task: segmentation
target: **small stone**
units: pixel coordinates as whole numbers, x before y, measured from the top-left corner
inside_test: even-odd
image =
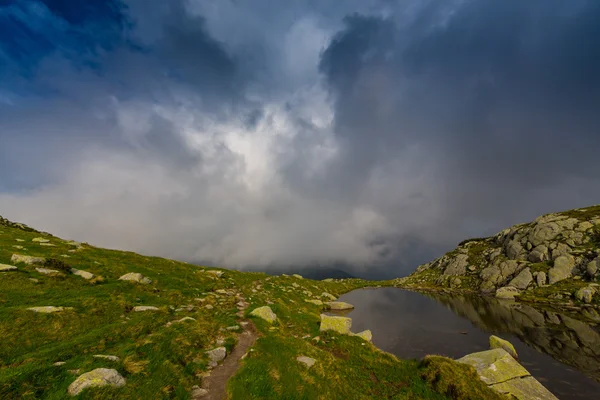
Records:
[[[338,311],[354,309],[354,306],[348,303],[335,301],[333,302],[328,302],[324,304],[330,309],[333,310],[338,310]]]
[[[218,362],[222,361],[226,356],[226,348],[224,347],[219,347],[212,350],[206,352],[209,358],[209,366],[213,366],[212,367],[216,366]]]
[[[23,239],[16,239],[17,242],[25,242],[25,240]]]
[[[190,394],[191,400],[195,400],[200,399],[205,396],[209,393],[209,391],[196,385],[191,388],[191,390]]]
[[[489,339],[490,349],[500,348],[503,349],[510,354],[513,358],[518,359],[518,356],[516,351],[513,345],[508,341],[498,337],[494,335],[492,335]]]
[[[85,389],[92,387],[112,386],[117,387],[121,387],[126,384],[126,380],[114,369],[99,368],[92,371],[85,373],[77,378],[68,388],[68,394],[75,397]]]
[[[133,273],[128,273],[120,277],[119,280],[129,281],[144,284],[150,284],[152,281],[148,278],[144,277],[141,273],[135,273],[131,272]]]
[[[41,237],[37,237],[37,238],[32,239],[32,242],[45,243],[47,243],[51,241],[49,240]]]
[[[106,355],[96,354],[98,355],[93,355],[94,358],[103,359],[104,359],[115,362],[119,362],[120,360],[120,358],[116,356],[110,355]]]
[[[292,276],[299,279],[303,279],[303,277],[301,275],[297,274],[293,274]]]
[[[212,310],[214,307],[210,304],[209,304],[204,307],[208,310]]]
[[[226,327],[226,330],[231,331],[235,331],[240,330],[240,326],[239,325],[236,325],[232,326]]]
[[[304,356],[299,356],[295,359],[299,362],[302,363],[308,368],[310,368],[315,364],[316,360],[312,358]]]
[[[17,270],[18,268],[15,266],[4,264],[0,264],[0,272],[4,272],[13,271]]]
[[[24,247],[19,245],[14,245],[11,247],[21,250],[25,249],[24,248]]]
[[[583,287],[576,291],[575,296],[578,300],[583,302],[587,304],[591,303],[593,297],[596,292],[595,288],[590,286],[586,286],[588,287]]]
[[[36,271],[41,274],[52,276],[56,276],[63,275],[60,271],[52,269],[42,268],[36,268]]]
[[[66,362],[60,361],[56,362],[52,365],[57,366],[61,366],[65,364],[66,364]]]
[[[134,312],[154,311],[158,311],[160,309],[154,306],[135,306],[133,309]]]
[[[40,246],[53,247],[57,246],[55,244],[47,243],[39,243]]]
[[[170,322],[166,324],[167,327],[172,325],[176,323],[182,323],[188,321],[196,321],[196,319],[192,317],[184,317],[184,318],[174,321]]]
[[[87,280],[93,279],[95,275],[89,272],[82,270],[80,270],[73,268],[71,270],[72,275],[73,274],[79,276]]]
[[[71,307],[64,307],[46,306],[42,306],[40,307],[31,307],[26,309],[28,310],[39,313],[52,313],[70,310],[74,309]]]

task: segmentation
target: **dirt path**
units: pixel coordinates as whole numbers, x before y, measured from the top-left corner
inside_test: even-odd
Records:
[[[239,362],[241,358],[250,348],[254,343],[258,335],[256,328],[251,321],[245,321],[244,332],[239,335],[238,342],[231,353],[225,359],[223,363],[213,369],[211,375],[202,380],[202,388],[207,389],[208,393],[202,397],[198,397],[199,400],[222,400],[226,399],[226,393],[227,381],[235,374],[239,367]]]

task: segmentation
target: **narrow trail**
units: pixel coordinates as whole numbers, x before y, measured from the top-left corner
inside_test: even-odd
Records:
[[[237,371],[239,367],[239,362],[243,355],[247,353],[250,348],[255,342],[258,336],[256,328],[251,321],[245,321],[244,332],[239,335],[238,342],[231,353],[225,359],[222,363],[213,369],[211,375],[202,380],[202,388],[207,389],[209,393],[197,399],[208,400],[224,400],[227,396],[226,390],[227,382]]]

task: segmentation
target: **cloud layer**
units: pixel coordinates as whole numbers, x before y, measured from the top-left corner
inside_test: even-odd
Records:
[[[172,1],[149,8],[143,0],[74,2],[27,0],[0,5],[0,214],[57,234],[104,246],[238,268],[342,263],[362,274],[401,276],[469,236],[482,236],[545,213],[599,202],[600,82],[600,6],[596,1],[518,0],[291,2],[277,6],[269,1]]]

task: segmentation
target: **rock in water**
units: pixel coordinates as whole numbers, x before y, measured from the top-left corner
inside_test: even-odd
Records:
[[[372,333],[370,330],[366,330],[353,335],[356,336],[357,336],[368,342],[372,342]]]
[[[313,366],[315,364],[316,360],[312,358],[304,356],[299,356],[295,359],[299,362],[305,364],[307,368],[309,368]]]
[[[141,273],[135,273],[131,272],[133,273],[128,273],[120,277],[119,280],[130,281],[139,283],[144,284],[150,284],[152,281],[148,278],[144,277]]]
[[[255,316],[260,318],[270,323],[274,323],[277,319],[276,315],[269,306],[263,306],[253,310],[250,314],[251,316]]]
[[[490,348],[493,349],[499,348],[503,349],[510,354],[513,358],[518,359],[518,356],[516,351],[513,345],[508,341],[498,337],[494,335],[492,335],[489,339]]]
[[[17,270],[18,268],[15,266],[4,264],[0,264],[0,272],[4,272],[13,271]]]
[[[126,380],[114,369],[99,368],[83,374],[76,379],[68,388],[68,394],[75,397],[85,389],[92,387],[112,386],[119,387],[126,385]]]
[[[344,302],[341,302],[336,301],[332,302],[328,302],[324,304],[330,308],[328,309],[341,311],[344,310],[349,310],[354,309],[354,306],[348,303]]]
[[[320,314],[321,320],[320,331],[334,331],[343,334],[347,335],[351,334],[352,318],[333,316],[328,316],[324,314]]]

